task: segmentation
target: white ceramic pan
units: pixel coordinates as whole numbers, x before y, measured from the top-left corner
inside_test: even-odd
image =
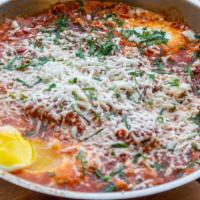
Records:
[[[21,179],[11,174],[1,171],[0,172],[0,178],[12,183],[31,190],[43,193],[60,197],[79,199],[105,199],[125,199],[132,198],[143,197],[162,192],[167,191],[198,179],[200,176],[200,170],[187,176],[168,183],[157,186],[151,188],[134,191],[124,192],[100,193],[82,193],[63,190],[56,189],[43,186]],[[195,31],[200,32],[200,0],[128,0],[124,0],[124,2],[158,12],[167,14],[169,18],[179,18],[184,19],[189,26]],[[17,15],[30,14],[34,14],[42,10],[59,1],[57,0],[0,0],[0,22],[6,17],[12,17]]]

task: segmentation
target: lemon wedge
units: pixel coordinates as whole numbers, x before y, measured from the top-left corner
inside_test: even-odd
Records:
[[[11,126],[2,126],[4,127],[0,127],[0,169],[2,169],[8,171],[15,171],[29,166],[33,163],[35,155],[34,156],[34,151],[31,143],[23,138],[18,130]]]

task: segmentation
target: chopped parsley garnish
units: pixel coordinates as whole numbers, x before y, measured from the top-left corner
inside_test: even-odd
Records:
[[[184,74],[187,76],[192,76],[193,74],[192,70],[190,66],[185,66],[184,69]]]
[[[144,31],[143,35],[141,36],[142,40],[141,44],[142,43],[143,43],[148,46],[155,45],[165,44],[169,41],[168,40],[166,37],[166,32],[160,31],[153,31],[152,33],[148,31]]]
[[[137,71],[133,71],[128,74],[132,76],[135,77],[142,77],[144,73],[143,71],[139,70]]]
[[[4,69],[11,70],[22,70],[22,71],[27,69],[30,66],[36,67],[39,66],[46,64],[49,60],[49,58],[45,56],[41,57],[39,57],[37,58],[37,62],[35,61],[30,60],[29,62],[25,63],[22,62],[22,57],[14,57],[11,61],[10,60],[6,66],[4,66]],[[21,64],[17,66],[15,65],[14,64],[17,59],[20,60],[21,60]]]
[[[105,114],[105,118],[108,120],[111,120],[114,115],[115,117],[115,113],[111,112],[109,112]]]
[[[131,36],[136,36],[140,41],[139,43],[144,45],[147,46],[158,45],[165,44],[169,41],[168,40],[166,37],[166,33],[167,32],[154,30],[150,31],[146,29],[148,28],[143,28],[143,32],[141,33],[138,32],[134,29],[122,30],[121,32],[122,36],[129,40],[130,40]],[[133,42],[135,42],[134,39]]]
[[[49,57],[43,56],[38,58],[38,62],[37,65],[42,65],[46,64],[49,60]]]
[[[157,123],[159,124],[163,124],[164,122],[164,117],[160,115],[159,115],[156,120]]]
[[[118,18],[116,14],[114,13],[109,13],[108,15],[107,13],[105,19],[107,20],[111,20],[115,22],[118,26],[123,26],[124,25],[124,21]]]
[[[200,149],[198,145],[198,144],[193,142],[191,145],[192,148],[196,151],[200,151]]]
[[[154,81],[156,78],[155,74],[151,74],[153,73],[149,74],[148,75],[149,79],[150,79]]]
[[[189,168],[194,167],[195,163],[196,164],[200,165],[200,159],[196,160],[193,161],[192,159],[188,164],[188,166]]]
[[[97,97],[95,93],[96,93],[96,92],[95,88],[83,88],[83,90],[86,95],[89,99],[90,100],[92,101],[97,100]]]
[[[20,100],[23,101],[27,99],[28,97],[28,96],[22,93],[20,96]]]
[[[123,164],[122,166],[118,167],[117,169],[112,172],[111,172],[109,176],[112,177],[113,177],[121,173],[124,168]]]
[[[115,191],[117,187],[116,186],[114,183],[110,183],[108,184],[107,184],[103,190],[103,192],[111,192]]]
[[[7,70],[14,70],[14,66],[13,66],[16,60],[19,59],[16,55],[14,58],[9,61],[8,62],[3,68]]]
[[[196,52],[196,57],[200,59],[200,50],[199,50],[197,51]]]
[[[85,57],[83,52],[82,48],[79,48],[76,53],[76,56],[82,59]]]
[[[28,131],[26,134],[27,137],[30,137],[34,135],[36,133],[33,131]]]
[[[200,35],[195,35],[195,39],[200,40]]]
[[[84,152],[82,151],[80,151],[77,157],[78,160],[80,160],[82,167],[83,172],[83,176],[87,175],[86,174],[87,168],[87,162],[84,157]]]
[[[109,181],[111,177],[108,175],[104,176],[102,178],[103,181],[108,182]]]
[[[15,80],[20,83],[24,86],[29,87],[27,88],[31,88],[33,87],[24,81],[18,78]]]
[[[125,124],[125,126],[129,131],[131,127],[128,122],[128,118],[127,115],[125,115],[122,120]]]
[[[68,82],[70,84],[74,84],[78,83],[78,78],[76,77],[72,78],[74,79],[69,79]]]
[[[106,56],[110,55],[116,51],[118,47],[117,46],[111,39],[107,39],[106,41],[102,42],[96,41],[98,40],[88,39],[87,42],[89,49],[89,55],[92,56],[97,56],[101,57],[102,56]]]
[[[146,159],[146,155],[145,157],[144,154],[140,152],[136,154],[135,154],[133,158],[133,163],[138,163],[138,160],[141,158]]]
[[[60,38],[60,35],[63,30],[67,27],[68,27],[69,23],[67,17],[66,16],[60,17],[62,16],[58,17],[56,24],[57,26],[56,30],[56,34],[57,38]]]
[[[43,91],[50,91],[55,88],[56,88],[56,84],[55,83],[51,83],[53,84],[50,84],[48,88],[45,90]]]
[[[179,87],[180,85],[180,80],[177,78],[175,78],[173,79],[167,83],[171,85],[169,86],[175,87]]]
[[[108,175],[103,175],[101,171],[97,169],[95,171],[95,175],[96,175],[98,179],[102,179],[103,181],[107,182],[113,177],[117,175],[120,175],[118,176],[123,175],[125,174],[123,172],[124,166],[122,165],[116,169]]]
[[[37,77],[37,79],[35,83],[31,84],[31,85],[27,83],[27,82],[20,79],[19,78],[15,79],[16,81],[22,84],[22,85],[28,87],[26,88],[31,88],[38,84],[42,82],[42,81],[41,77]]]
[[[119,91],[115,90],[114,95],[117,99],[120,99],[121,95]]]
[[[95,174],[99,180],[100,179],[104,176],[103,175],[99,169],[95,169]]]
[[[151,167],[157,169],[155,170],[159,172],[162,171],[164,169],[164,165],[160,163],[155,163],[151,165]]]
[[[200,110],[192,119],[194,123],[198,125],[200,128]]]
[[[7,95],[13,99],[16,99],[16,94],[12,93],[10,93]]]
[[[173,142],[171,142],[167,144],[166,149],[171,152],[175,152],[174,151],[176,147],[177,143]]]
[[[116,144],[112,144],[111,147],[114,148],[128,148],[128,145],[124,143],[114,143]]]
[[[157,73],[162,74],[166,74],[165,67],[162,61],[160,60],[155,60],[153,64],[155,68],[154,71]]]
[[[30,63],[25,63],[27,64],[22,64],[18,66],[15,67],[16,70],[24,70],[32,64]]]
[[[110,40],[109,40],[101,44],[100,45],[100,46],[98,54],[100,56],[105,56],[109,55],[117,49],[117,45]]]
[[[153,100],[148,100],[147,103],[151,109],[152,107],[153,109],[154,101]]]
[[[126,30],[122,30],[121,32],[122,36],[126,38],[127,39],[129,39],[132,35],[136,35],[137,37],[138,33],[133,29],[132,30],[130,29]]]

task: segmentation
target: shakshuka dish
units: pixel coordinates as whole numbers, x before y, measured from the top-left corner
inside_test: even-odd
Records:
[[[162,184],[185,176],[200,169],[200,36],[189,28],[183,21],[170,21],[159,14],[150,11],[120,3],[93,1],[84,2],[80,1],[71,1],[67,3],[57,3],[48,10],[33,16],[18,16],[13,19],[6,19],[0,26],[0,169],[32,182],[51,187],[67,190],[86,192],[106,192],[136,190]]]

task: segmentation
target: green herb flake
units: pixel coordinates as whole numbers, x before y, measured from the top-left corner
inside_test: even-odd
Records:
[[[137,71],[133,71],[128,74],[132,76],[135,77],[142,77],[144,73],[143,71],[139,70]]]
[[[128,145],[124,143],[114,143],[116,144],[112,144],[111,147],[114,148],[128,148]]]
[[[122,120],[124,122],[125,126],[127,129],[128,130],[132,129],[131,128],[131,127],[128,122],[128,118],[127,115],[125,115]]]
[[[28,131],[26,134],[27,137],[31,137],[36,133],[33,131]]]
[[[114,96],[118,99],[120,99],[121,95],[119,91],[116,90],[114,94]]]
[[[100,170],[99,169],[95,169],[95,174],[98,179],[101,179],[103,176]]]
[[[148,74],[149,79],[153,80],[153,82],[156,78],[155,74]]]
[[[85,56],[84,55],[82,48],[79,48],[76,53],[76,56],[82,59],[84,59]]]
[[[43,91],[50,91],[55,88],[56,88],[56,84],[55,83],[51,83],[53,84],[50,84],[48,88]]]
[[[200,50],[196,51],[196,56],[199,60],[200,58]]]
[[[115,113],[111,112],[109,112],[105,114],[105,118],[108,120],[111,120],[115,115]]]
[[[103,192],[112,192],[116,190],[117,188],[115,184],[114,183],[110,183],[108,184],[104,187]]]
[[[191,145],[192,149],[196,150],[194,151],[199,151],[200,149],[198,145],[199,144],[197,144],[193,142]]]
[[[74,79],[69,79],[68,82],[70,84],[77,84],[78,82],[78,78],[76,77],[72,78]]]
[[[20,83],[24,86],[28,88],[31,88],[38,84],[42,82],[42,78],[41,77],[37,77],[37,78],[36,82],[31,85],[27,83],[27,82],[22,80],[18,78],[17,78],[14,80]]]
[[[139,162],[137,161],[141,158],[146,159],[146,158],[143,153],[139,153],[141,152],[138,153],[133,156],[133,163],[135,164]]]
[[[94,101],[92,100],[97,100],[97,97],[95,91],[96,93],[96,89],[94,88],[83,88],[83,90],[86,95],[89,99],[89,100]]]
[[[192,76],[193,74],[191,67],[187,66],[185,66],[184,69],[184,74],[187,76]]]
[[[14,58],[9,61],[8,62],[3,68],[7,70],[14,70],[15,69],[14,64],[17,59],[19,59],[19,57],[15,56]]]
[[[109,13],[108,15],[107,13],[105,19],[107,20],[111,20],[115,22],[118,26],[123,26],[124,25],[124,21],[118,18],[116,14],[112,13]]]
[[[164,165],[160,163],[155,163],[151,165],[151,167],[157,169],[155,170],[159,172],[162,171],[164,169]]]
[[[177,143],[173,142],[171,142],[167,144],[166,149],[171,152],[175,152],[174,151],[176,147]]]
[[[104,42],[99,42],[96,40],[89,39],[88,41],[87,39],[87,43],[89,48],[89,55],[92,56],[100,56],[98,57],[106,56],[110,55],[117,50],[118,47],[117,46],[111,39],[108,39]]]
[[[108,175],[104,176],[102,178],[103,181],[108,182],[109,181],[111,177]]]
[[[166,74],[165,67],[162,61],[160,60],[155,60],[153,64],[155,68],[154,71],[159,74]]]
[[[122,36],[129,40],[130,42],[130,37],[134,35],[138,38],[140,39],[140,41],[139,43],[146,46],[158,45],[165,44],[169,41],[168,40],[166,37],[166,32],[162,31],[158,31],[156,30],[152,31],[148,31],[147,28],[144,28],[142,33],[137,32],[135,29],[122,30],[121,32]],[[134,40],[133,42],[135,42]]]
[[[29,87],[27,88],[31,88],[33,87],[26,82],[18,78],[15,80],[20,83],[24,86]]]
[[[48,61],[49,63],[49,57],[45,56],[40,57],[38,59],[38,63],[37,64],[39,65],[43,65],[47,63]]]
[[[177,78],[175,78],[168,82],[169,85],[173,87],[179,87],[180,85],[180,80]]]
[[[66,16],[62,17],[60,16],[57,21],[56,23],[57,27],[56,30],[56,34],[57,38],[60,38],[60,35],[63,30],[67,27],[68,27],[68,23],[69,24],[67,17],[66,19]]]
[[[78,160],[80,160],[82,167],[83,172],[83,176],[87,175],[86,174],[87,168],[87,162],[84,157],[84,152],[82,151],[80,151],[77,157]]]
[[[192,121],[200,127],[200,110],[192,119]]]
[[[113,177],[121,173],[124,168],[123,164],[122,166],[121,166],[112,172],[111,172],[109,176],[112,177]]]
[[[31,64],[32,63],[28,63],[24,64],[19,65],[21,66],[16,66],[15,69],[18,70],[24,70],[30,66]]]
[[[162,116],[158,116],[156,120],[157,123],[159,124],[163,124],[164,122],[164,117]]]
[[[23,101],[27,99],[29,97],[27,95],[23,94],[20,95],[20,100]]]
[[[152,107],[153,109],[154,103],[154,101],[152,100],[148,100],[147,103],[151,109]]]
[[[16,99],[16,94],[12,93],[10,93],[7,95],[13,99]]]
[[[195,39],[197,40],[200,40],[200,35],[195,35]]]

